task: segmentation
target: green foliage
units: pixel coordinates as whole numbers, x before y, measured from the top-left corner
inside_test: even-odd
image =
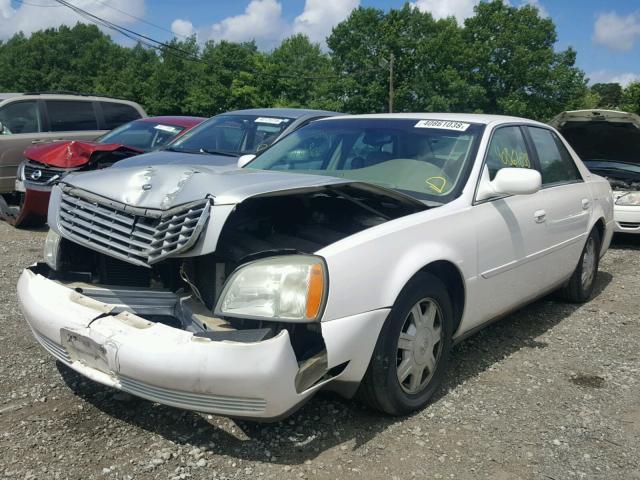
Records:
[[[597,94],[600,99],[597,105],[597,108],[615,108],[619,106],[622,100],[623,90],[620,84],[616,83],[597,83],[591,86],[591,91]]]
[[[640,82],[634,82],[627,86],[624,90],[621,99],[620,109],[624,111],[640,114]]]
[[[208,42],[201,44],[194,38],[172,41],[158,52],[139,45],[127,47],[115,43],[95,26],[81,24],[36,32],[28,38],[21,33],[0,44],[0,91],[43,91],[66,90],[110,95],[134,100],[142,104],[150,114],[191,114],[208,116],[233,109],[272,106],[321,108],[354,113],[383,112],[388,110],[390,61],[393,56],[394,111],[478,111],[513,114],[544,120],[567,108],[582,108],[616,102],[640,111],[640,87],[632,86],[616,95],[614,86],[587,88],[583,72],[575,67],[575,50],[555,51],[556,33],[553,21],[540,17],[533,7],[514,8],[500,1],[479,3],[475,14],[460,27],[453,18],[437,20],[407,3],[402,8],[385,11],[373,8],[358,8],[343,22],[337,25],[327,39],[328,53],[301,34],[287,38],[272,52],[260,52],[254,43]]]

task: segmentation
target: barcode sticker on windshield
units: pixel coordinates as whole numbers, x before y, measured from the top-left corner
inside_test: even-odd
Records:
[[[277,125],[283,122],[285,120],[280,118],[264,117],[258,117],[255,121],[255,123],[264,123]]]
[[[425,128],[442,129],[451,130],[465,132],[471,124],[462,122],[439,120],[421,120],[413,126],[416,128]]]
[[[179,129],[175,127],[159,124],[154,127],[154,128],[158,130],[165,131],[171,133],[175,133],[179,131]]]

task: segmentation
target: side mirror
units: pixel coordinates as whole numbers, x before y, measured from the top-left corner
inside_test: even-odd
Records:
[[[484,200],[499,195],[524,195],[533,194],[539,191],[541,187],[541,175],[537,170],[524,168],[506,167],[498,170],[493,181],[489,181],[489,174],[488,169],[485,165],[477,196],[477,200]]]
[[[238,168],[242,168],[246,165],[256,157],[256,155],[252,154],[247,154],[239,157],[237,161],[237,166]]]

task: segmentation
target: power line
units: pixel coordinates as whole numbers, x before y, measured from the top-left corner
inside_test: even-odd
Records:
[[[100,17],[72,4],[65,0],[53,0],[61,5],[70,9],[79,15],[93,23],[103,26],[123,35],[128,38],[154,49],[165,52],[182,59],[207,64],[203,59],[192,53],[170,44],[156,40],[150,37],[114,23]],[[305,76],[293,75],[273,74],[266,72],[258,72],[254,70],[249,72],[258,75],[262,75],[274,78],[313,80],[328,80],[342,78],[338,75],[318,76]]]
[[[93,0],[96,2],[104,6],[112,9],[140,22],[158,29],[172,34],[173,35],[178,36],[185,39],[190,38],[180,34],[164,27],[148,21],[140,17],[138,17],[127,12],[106,2],[102,0]]]

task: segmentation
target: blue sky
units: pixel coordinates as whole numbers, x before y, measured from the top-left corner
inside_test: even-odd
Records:
[[[278,44],[283,37],[295,32],[303,32],[320,43],[334,25],[346,17],[352,9],[359,5],[385,9],[401,7],[405,0],[182,0],[67,0],[90,12],[160,40],[166,40],[172,36],[170,30],[180,35],[197,34],[199,39],[256,40],[261,48],[269,49]],[[619,81],[623,84],[633,80],[640,80],[640,0],[508,0],[511,5],[519,6],[527,2],[539,6],[542,13],[552,18],[558,30],[558,50],[571,46],[578,51],[577,64],[595,81]],[[18,30],[31,31],[63,23],[72,24],[78,19],[67,8],[58,6],[54,0],[0,0],[0,38],[6,38]],[[432,12],[437,17],[454,16],[460,21],[472,14],[472,7],[480,0],[411,0],[418,8]],[[159,29],[132,18],[138,17],[164,28]],[[43,9],[41,5],[53,5]]]

